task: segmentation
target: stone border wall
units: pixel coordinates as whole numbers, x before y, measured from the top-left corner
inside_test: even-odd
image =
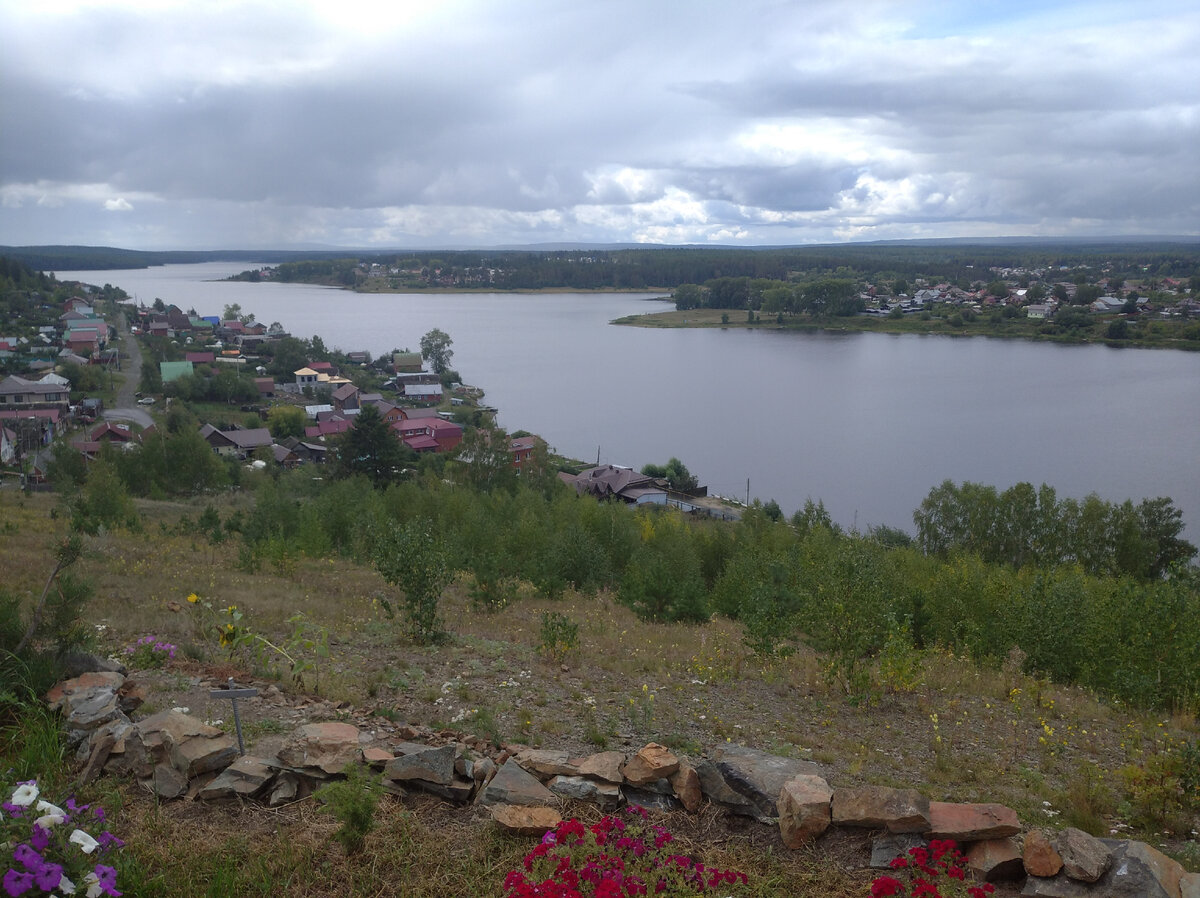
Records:
[[[163,799],[252,800],[276,807],[302,798],[355,762],[378,769],[388,791],[402,796],[410,788],[431,793],[455,805],[486,808],[497,824],[511,831],[540,835],[558,824],[563,799],[591,802],[607,812],[625,804],[695,814],[706,801],[727,812],[778,827],[784,844],[793,850],[815,841],[832,826],[875,830],[869,866],[885,870],[893,858],[932,839],[954,839],[966,854],[971,872],[982,882],[1025,882],[1021,895],[1054,898],[1200,898],[1200,877],[1142,842],[1095,838],[1079,830],[1024,830],[1013,809],[990,803],[963,804],[931,801],[918,791],[875,786],[833,787],[823,766],[731,744],[719,745],[704,758],[689,759],[653,742],[634,752],[604,751],[584,757],[515,745],[499,748],[462,732],[382,724],[374,733],[345,722],[308,723],[295,729],[271,756],[240,755],[232,736],[177,709],[160,712],[134,722],[130,717],[144,697],[142,688],[118,672],[87,673],[57,685],[45,699],[64,715],[68,740],[83,768],[83,782],[104,773],[134,777]]]

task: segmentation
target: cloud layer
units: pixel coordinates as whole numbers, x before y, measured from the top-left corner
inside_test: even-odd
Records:
[[[7,46],[0,63],[0,243],[102,243],[149,248],[298,245],[435,246],[573,241],[774,244],[921,236],[1200,233],[1200,61],[1200,11],[1193,2],[1098,3],[819,1],[662,4],[633,0],[580,4],[527,0],[429,3],[43,2],[0,1]]]

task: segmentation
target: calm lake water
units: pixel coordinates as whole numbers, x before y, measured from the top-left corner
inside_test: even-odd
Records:
[[[453,337],[453,366],[467,382],[483,387],[503,426],[537,432],[564,455],[637,467],[677,456],[715,493],[742,498],[776,499],[789,515],[809,497],[822,499],[834,518],[847,527],[886,524],[913,531],[912,512],[931,488],[945,479],[978,481],[1004,488],[1020,481],[1051,484],[1064,496],[1082,497],[1093,491],[1110,501],[1169,495],[1184,512],[1190,541],[1200,542],[1200,353],[882,334],[826,335],[736,329],[655,330],[608,325],[620,315],[671,307],[636,294],[424,294],[367,296],[322,287],[213,281],[252,266],[245,263],[208,263],[126,271],[58,272],[59,278],[117,285],[149,305],[156,297],[211,316],[233,302],[266,323],[278,320],[297,337],[320,335],[328,347],[381,353],[416,346],[422,334],[437,326]]]

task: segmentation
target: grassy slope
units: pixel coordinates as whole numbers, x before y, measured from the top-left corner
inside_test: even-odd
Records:
[[[90,540],[83,571],[98,587],[89,611],[98,626],[98,648],[114,653],[149,632],[171,640],[201,664],[229,664],[230,658],[206,640],[185,595],[194,590],[217,606],[236,604],[256,631],[286,640],[286,619],[298,611],[332,631],[332,659],[320,668],[320,694],[407,722],[445,725],[464,711],[468,721],[454,726],[505,741],[586,751],[638,746],[652,739],[695,754],[727,739],[826,764],[832,784],[913,785],[937,800],[997,800],[1015,807],[1026,825],[1072,823],[1104,834],[1118,822],[1135,822],[1139,794],[1122,785],[1122,767],[1149,763],[1173,740],[1197,737],[1196,720],[1112,707],[1076,690],[1053,687],[1011,671],[985,670],[942,653],[923,656],[909,673],[876,671],[870,701],[852,700],[826,677],[822,659],[808,652],[764,664],[744,650],[737,627],[719,620],[701,627],[643,624],[606,596],[548,601],[529,594],[497,615],[473,613],[459,583],[449,590],[443,604],[455,638],[437,650],[409,646],[372,600],[389,592],[376,573],[341,560],[296,560],[252,574],[236,570],[236,547],[162,532],[196,505],[140,502],[147,523],[144,535],[110,534]],[[471,811],[448,811],[425,799],[386,800],[365,857],[349,862],[327,841],[336,823],[308,802],[280,811],[154,803],[138,790],[104,781],[96,787],[123,806],[116,823],[138,862],[128,875],[146,878],[137,894],[272,894],[282,881],[294,895],[499,895],[503,874],[530,846],[530,840],[503,838]],[[776,834],[762,826],[733,824],[711,814],[669,824],[705,848],[705,861],[740,867],[760,876],[756,894],[864,895],[871,876],[859,868],[863,839],[849,835],[825,840],[817,852],[784,853]],[[51,516],[55,498],[0,491],[0,519],[8,525],[0,549],[9,588],[28,594],[40,589],[50,545],[63,523]],[[538,654],[540,612],[559,609],[581,623],[581,647],[560,666]],[[1195,870],[1196,843],[1156,835],[1167,827],[1182,835],[1197,823],[1175,815],[1140,834],[1156,844],[1164,841]],[[149,699],[150,709],[171,707],[190,684],[183,671],[158,678]],[[255,664],[245,657],[231,659],[248,677]],[[256,732],[276,729],[260,720]]]

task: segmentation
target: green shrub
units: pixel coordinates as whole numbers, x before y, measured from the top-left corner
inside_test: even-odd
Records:
[[[348,855],[358,854],[364,846],[366,837],[375,827],[374,817],[382,790],[382,782],[371,775],[363,764],[351,763],[344,769],[345,779],[328,784],[316,792],[316,798],[322,803],[323,809],[337,817],[342,825],[333,836],[343,847]]]
[[[572,651],[579,646],[579,625],[566,615],[559,612],[543,612],[541,616],[540,633],[540,650],[551,660],[559,664]]]

